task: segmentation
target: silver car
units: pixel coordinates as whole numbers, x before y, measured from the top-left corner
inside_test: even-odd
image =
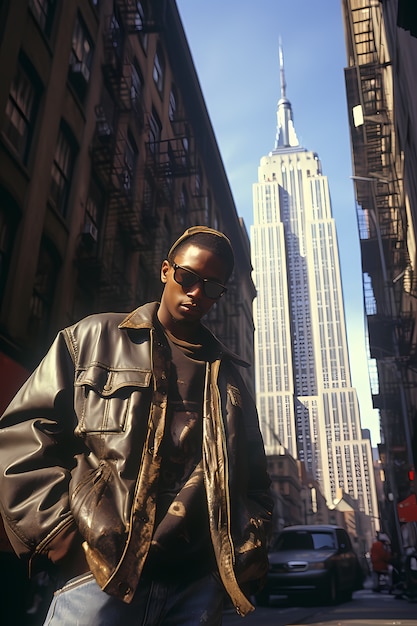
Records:
[[[330,525],[307,526],[299,525],[285,528],[277,538],[269,554],[269,570],[264,588],[257,596],[257,604],[267,606],[271,595],[286,596],[293,599],[308,594],[314,594],[314,598],[329,603],[334,603],[346,599],[350,599],[354,590],[362,588],[363,576],[359,562],[353,550],[349,536],[343,528]]]

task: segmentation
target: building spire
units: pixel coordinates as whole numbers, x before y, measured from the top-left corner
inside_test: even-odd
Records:
[[[281,98],[286,98],[286,88],[285,75],[284,62],[283,55],[282,42],[280,37],[279,42],[279,54],[280,72],[281,94]]]
[[[294,128],[292,116],[292,109],[290,101],[286,98],[286,88],[284,64],[283,50],[281,38],[279,40],[279,53],[280,75],[281,96],[278,102],[277,109],[277,129],[275,145],[275,150],[279,150],[281,148],[298,146],[299,144]]]

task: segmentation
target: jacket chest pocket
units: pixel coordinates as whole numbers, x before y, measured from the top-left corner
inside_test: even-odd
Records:
[[[78,432],[83,433],[94,432],[107,433],[124,431],[129,417],[139,400],[139,396],[149,387],[151,379],[151,371],[140,369],[112,369],[99,365],[93,365],[79,372],[75,383],[75,406],[78,417]]]

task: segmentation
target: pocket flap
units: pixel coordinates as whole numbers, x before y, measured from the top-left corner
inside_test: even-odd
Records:
[[[151,380],[151,371],[135,368],[112,369],[99,365],[91,365],[80,373],[74,385],[80,387],[82,386],[92,388],[95,392],[104,397],[108,397],[114,395],[119,390],[126,387],[148,387]]]

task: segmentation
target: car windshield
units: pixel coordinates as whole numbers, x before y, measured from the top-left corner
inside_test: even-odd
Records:
[[[300,531],[291,531],[282,533],[278,538],[274,547],[276,551],[289,550],[312,550],[335,549],[335,542],[332,533],[327,532],[309,531],[302,530]]]

